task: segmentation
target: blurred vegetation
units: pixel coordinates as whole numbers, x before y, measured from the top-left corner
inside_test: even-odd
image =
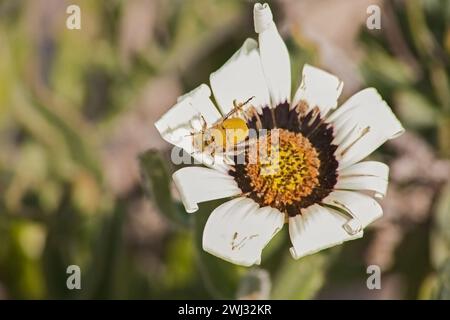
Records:
[[[290,258],[288,232],[280,232],[264,251],[261,267],[248,269],[235,266],[203,252],[201,245],[202,230],[209,213],[219,202],[204,203],[193,216],[185,213],[172,188],[169,176],[176,168],[170,164],[167,145],[163,144],[153,128],[153,122],[175,102],[176,96],[202,83],[238,49],[245,38],[254,36],[252,21],[252,1],[204,0],[67,1],[51,0],[32,1],[0,0],[0,269],[0,298],[40,299],[105,298],[176,298],[254,298],[299,299],[338,297],[380,298],[365,288],[367,252],[377,232],[369,230],[364,238],[296,261]],[[363,78],[362,86],[375,86],[395,110],[407,129],[413,133],[441,159],[450,158],[450,2],[435,0],[389,1],[382,16],[382,30],[369,31],[363,28],[355,42],[364,54],[358,66]],[[431,205],[420,222],[398,219],[397,225],[408,227],[395,250],[392,264],[384,269],[386,277],[394,279],[395,298],[450,298],[450,186],[448,179],[433,183],[418,178],[409,184],[393,181],[394,188],[407,191],[409,187],[432,184]],[[292,59],[292,70],[299,70],[305,62],[321,65],[317,48],[289,27],[282,28]],[[65,29],[66,7],[70,4],[81,5],[82,30]],[[74,263],[82,269],[82,290],[68,290],[66,268]],[[381,148],[374,157],[390,162],[400,157],[394,146]],[[282,21],[288,1],[278,1],[271,4],[276,20]],[[142,100],[154,87],[167,89],[152,94],[150,100]],[[293,80],[298,81],[299,72],[293,72]]]

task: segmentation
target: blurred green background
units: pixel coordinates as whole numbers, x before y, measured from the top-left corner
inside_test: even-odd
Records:
[[[218,202],[201,204],[199,213],[188,215],[184,210],[171,183],[170,146],[160,138],[153,124],[176,100],[178,96],[202,83],[238,49],[246,37],[255,37],[252,22],[253,1],[205,0],[134,0],[124,1],[0,0],[0,299],[90,299],[240,298],[307,299],[315,298],[404,299],[450,298],[450,53],[450,1],[440,0],[378,1],[354,0],[290,0],[270,1],[278,27],[290,51],[294,84],[298,84],[302,65],[307,62],[333,72],[345,82],[342,101],[363,87],[375,86],[392,107],[407,129],[407,134],[383,146],[371,157],[390,163],[391,179],[387,196],[383,199],[384,217],[367,230],[364,238],[296,261],[290,257],[287,230],[281,231],[264,251],[261,267],[249,269],[235,266],[201,251],[201,232],[208,215]],[[381,290],[367,290],[366,266],[377,263],[383,272]],[[66,7],[75,3],[81,7],[81,30],[66,29]],[[381,6],[381,31],[366,28],[367,7],[372,4]],[[74,264],[81,267],[81,290],[67,290],[67,267]]]

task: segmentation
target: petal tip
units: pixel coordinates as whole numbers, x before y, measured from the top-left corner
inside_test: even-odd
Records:
[[[259,265],[261,261],[261,259],[260,258],[254,261],[242,259],[237,259],[222,253],[220,251],[206,245],[204,238],[203,239],[202,247],[204,251],[216,257],[224,260],[230,263],[246,267],[250,267],[254,265]]]
[[[358,218],[354,218],[350,220],[343,226],[343,227],[346,232],[350,235],[353,236],[357,234],[362,230],[362,225]]]
[[[380,199],[384,198],[384,194],[382,193],[376,192],[374,195],[375,198]]]
[[[267,3],[262,4],[260,3],[255,3],[254,8],[254,24],[255,32],[258,33],[264,32],[273,22],[273,16],[270,7]]]
[[[294,260],[295,258],[296,260],[300,258],[297,254],[294,247],[291,247],[289,250],[290,253]]]
[[[179,193],[184,206],[187,213],[192,213],[197,212],[199,208],[197,203],[189,200],[186,192],[181,181],[180,175],[184,174],[187,169],[188,171],[190,167],[186,167],[188,168],[184,168],[180,169],[174,173],[173,172],[172,178]]]
[[[204,83],[203,83],[199,86],[198,91],[199,89],[199,94],[201,94],[207,97],[210,97],[211,95],[211,91],[208,85]]]
[[[158,132],[162,133],[164,130],[164,126],[161,120],[163,119],[161,117],[159,120],[154,123],[154,125],[158,131]]]
[[[406,130],[405,129],[399,121],[397,120],[398,121],[398,125],[399,127],[396,133],[393,134],[390,138],[390,139],[394,139],[400,136],[405,133]]]
[[[309,64],[304,64],[302,71],[302,78],[301,83],[294,96],[294,106],[301,101],[299,100],[305,100],[313,107],[314,105],[318,106],[322,114],[327,114],[330,109],[335,109],[337,105],[337,101],[342,91],[344,83],[336,75],[324,70],[313,66]]]
[[[177,102],[178,103],[185,101],[183,100],[191,99],[191,100],[202,97],[203,98],[209,98],[211,95],[211,91],[208,85],[204,83],[203,83],[190,92],[178,97]]]
[[[191,207],[187,207],[185,203],[185,209],[187,213],[193,213],[197,211],[198,211],[199,207],[198,209],[198,206]]]

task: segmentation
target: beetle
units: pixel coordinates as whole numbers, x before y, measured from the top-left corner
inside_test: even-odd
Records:
[[[249,129],[246,120],[241,117],[237,116],[240,112],[244,118],[246,117],[243,108],[255,97],[251,97],[242,103],[238,103],[236,99],[233,102],[233,109],[209,127],[202,115],[201,117],[202,127],[200,131],[191,133],[193,146],[196,152],[205,152],[214,157],[216,152],[225,155],[234,154],[246,139],[249,135]]]

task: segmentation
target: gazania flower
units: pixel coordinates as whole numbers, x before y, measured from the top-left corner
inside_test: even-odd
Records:
[[[204,84],[178,99],[177,103],[155,124],[164,139],[181,148],[205,165],[186,167],[175,172],[173,177],[187,212],[195,212],[200,202],[229,197],[233,198],[217,207],[210,215],[204,229],[203,248],[208,252],[233,263],[248,266],[260,263],[262,250],[275,234],[287,223],[292,244],[291,253],[295,259],[350,240],[362,237],[364,228],[382,215],[382,209],[374,197],[380,198],[385,195],[388,182],[388,167],[380,162],[363,160],[386,141],[403,133],[404,129],[387,104],[373,88],[363,90],[354,95],[336,110],[337,101],[344,84],[336,77],[324,71],[308,65],[303,67],[301,83],[291,100],[291,75],[288,51],[275,26],[270,8],[267,4],[254,6],[254,25],[259,40],[247,39],[239,50],[219,69],[210,75],[210,87]],[[276,129],[279,139],[278,170],[271,170],[271,165],[261,161],[252,161],[247,155],[244,162],[230,165],[220,159],[222,155],[212,155],[195,153],[190,132],[200,129],[202,119],[210,126],[217,122],[233,108],[233,101],[245,101],[250,97],[255,97],[251,100],[252,116],[246,118],[248,129],[267,129],[267,133],[256,138],[262,144]],[[217,103],[217,108],[210,99],[211,91]]]

